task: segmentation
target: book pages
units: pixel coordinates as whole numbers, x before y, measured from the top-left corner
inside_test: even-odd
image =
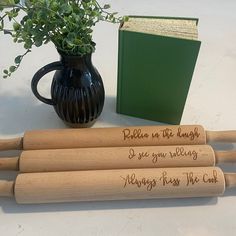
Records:
[[[196,20],[186,19],[176,19],[144,18],[130,17],[128,21],[123,23],[124,24],[120,30],[124,30],[138,32],[151,34],[172,37],[181,38],[185,39],[196,40],[198,39],[198,33],[197,29]]]

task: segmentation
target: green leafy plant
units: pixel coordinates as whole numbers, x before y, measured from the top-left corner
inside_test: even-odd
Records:
[[[94,52],[95,48],[95,44],[92,39],[93,28],[98,21],[105,21],[115,23],[119,23],[126,20],[126,17],[117,17],[117,12],[109,12],[110,5],[106,4],[102,6],[95,0],[28,0],[24,1],[24,5],[20,0],[0,0],[0,30],[5,34],[9,34],[12,36],[14,43],[22,43],[26,51],[23,55],[18,55],[15,59],[15,65],[9,67],[9,69],[3,71],[4,75],[2,76],[5,78],[9,77],[19,66],[24,56],[30,52],[33,46],[39,47],[44,44],[50,42],[54,43],[55,47],[63,54],[70,55],[82,56],[86,54]],[[5,28],[7,22],[10,21],[11,29]]]

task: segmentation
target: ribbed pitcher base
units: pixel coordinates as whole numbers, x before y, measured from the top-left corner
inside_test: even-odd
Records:
[[[66,125],[72,128],[88,128],[92,127],[97,120],[96,118],[95,120],[89,121],[91,122],[83,123],[72,123],[65,121],[63,121],[65,125]]]

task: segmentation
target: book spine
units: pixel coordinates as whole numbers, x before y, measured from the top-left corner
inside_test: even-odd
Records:
[[[122,94],[121,96],[122,90],[122,74],[123,52],[123,36],[124,32],[121,30],[119,30],[118,47],[118,65],[117,86],[117,95],[116,108],[116,112],[119,113],[121,112],[121,100]]]

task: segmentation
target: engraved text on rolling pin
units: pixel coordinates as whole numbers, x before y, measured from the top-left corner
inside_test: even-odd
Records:
[[[197,160],[198,156],[198,152],[195,149],[187,150],[182,146],[178,146],[180,147],[176,147],[175,150],[171,151],[165,151],[167,152],[159,151],[153,152],[145,151],[139,152],[141,151],[136,151],[135,146],[134,148],[130,148],[128,153],[128,157],[130,160],[135,159],[139,160],[150,159],[150,161],[154,164],[158,162],[160,160],[175,159],[188,158],[193,160]]]
[[[154,188],[163,187],[168,187],[170,186],[176,188],[183,186],[189,187],[194,185],[203,184],[216,184],[218,181],[217,171],[213,170],[210,174],[208,173],[203,173],[202,175],[198,175],[193,172],[183,172],[181,177],[174,177],[170,175],[172,174],[168,174],[168,171],[163,171],[160,175],[155,177],[156,178],[150,177],[144,177],[138,176],[134,173],[127,174],[126,176],[120,176],[123,181],[123,188],[127,188],[129,186],[134,186],[138,188],[144,188],[148,191],[150,191],[154,189]]]
[[[183,131],[181,127],[180,127],[175,131],[169,128],[162,129],[158,131],[153,130],[155,131],[149,133],[145,132],[140,128],[136,129],[132,129],[126,128],[122,130],[123,139],[124,141],[137,140],[157,139],[163,139],[170,140],[174,138],[185,139],[189,139],[187,140],[193,141],[198,138],[200,137],[200,132],[199,132],[197,127],[196,127],[191,130],[187,132]]]

